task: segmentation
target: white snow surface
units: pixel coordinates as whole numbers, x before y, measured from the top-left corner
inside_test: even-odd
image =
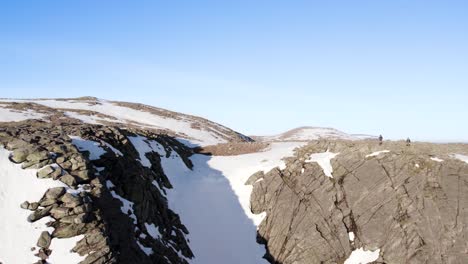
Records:
[[[467,163],[468,163],[468,156],[466,155],[458,154],[454,154],[454,157],[458,159]]]
[[[155,239],[160,239],[162,236],[160,232],[159,233],[159,228],[152,224],[145,223],[145,226],[147,230],[151,237],[153,237]]]
[[[39,259],[33,255],[38,251],[32,252],[31,248],[36,246],[36,243],[42,231],[47,231],[52,232],[54,228],[47,228],[45,224],[52,219],[47,217],[33,223],[28,223],[27,218],[31,211],[20,208],[20,204],[25,201],[34,202],[39,201],[47,190],[54,187],[67,187],[62,182],[49,179],[37,179],[36,174],[37,170],[28,169],[23,171],[20,165],[12,163],[9,159],[10,152],[0,146],[0,176],[2,180],[0,182],[0,212],[9,212],[2,214],[0,218],[0,236],[3,240],[0,244],[0,262],[8,264],[13,263],[33,263]],[[65,252],[61,249],[71,250],[74,246],[71,242],[66,244],[62,243],[64,241],[53,241],[51,248],[53,252],[50,258],[64,260],[67,261],[51,262],[51,264],[72,263],[77,263],[78,255]]]
[[[95,160],[99,159],[102,155],[106,153],[106,149],[105,151],[100,145],[100,143],[94,141],[88,140],[83,139],[77,136],[69,136],[72,140],[72,144],[73,144],[81,151],[89,151],[90,154],[89,157],[90,160]]]
[[[118,123],[131,123],[142,128],[165,129],[178,133],[186,135],[190,142],[196,145],[212,145],[220,143],[227,143],[225,139],[220,138],[215,134],[208,130],[202,129],[197,129],[191,126],[195,122],[186,116],[180,116],[180,119],[166,117],[141,110],[137,110],[132,108],[117,105],[110,101],[99,99],[97,104],[87,102],[78,100],[55,100],[51,99],[39,100],[22,100],[16,99],[14,100],[2,99],[3,102],[31,102],[47,106],[52,108],[84,110],[92,111],[112,117],[117,119],[102,118],[94,115],[89,116],[70,111],[66,111],[66,115],[79,119],[86,123],[99,124],[103,121]],[[218,132],[222,135],[225,128],[218,124],[219,128]],[[4,116],[1,111],[0,116]]]
[[[362,248],[360,248],[353,251],[350,256],[344,263],[345,264],[365,264],[370,263],[377,260],[379,257],[380,253],[380,249],[378,249],[374,251],[367,251]]]
[[[348,233],[349,239],[352,243],[353,242],[355,238],[355,236],[354,232],[350,232]]]
[[[40,113],[38,113],[32,110],[25,111],[21,111],[4,108],[0,106],[0,122],[17,122],[26,120],[31,119],[41,119],[46,116],[45,115]]]
[[[391,151],[389,150],[382,150],[380,151],[374,152],[368,155],[366,155],[366,158],[371,157],[377,156],[384,153],[388,153]]]
[[[442,162],[445,160],[435,157],[431,157],[430,159],[437,162]]]
[[[75,247],[77,242],[84,238],[84,235],[80,235],[73,237],[64,239],[54,238],[52,240],[50,248],[53,250],[51,255],[48,260],[48,263],[52,264],[73,263],[78,263],[84,260],[87,256],[81,256],[74,252],[70,251]]]
[[[293,149],[306,143],[274,143],[267,152],[249,154],[232,157],[213,157],[196,154],[190,158],[194,165],[193,170],[188,169],[180,157],[173,150],[170,156],[166,159],[166,151],[157,141],[149,141],[142,137],[136,137],[131,140],[140,154],[140,159],[145,160],[141,156],[149,149],[160,154],[162,167],[174,188],[166,190],[170,208],[179,214],[183,223],[191,231],[188,236],[195,258],[188,261],[192,264],[220,263],[227,264],[267,264],[268,262],[262,258],[265,253],[264,246],[257,244],[256,239],[257,224],[262,220],[262,216],[254,215],[250,212],[249,201],[252,186],[244,186],[245,181],[254,173],[260,170],[267,171],[277,166],[284,166],[283,157],[293,154]]]
[[[123,153],[121,152],[110,144],[104,141],[100,141],[103,143],[100,143],[95,141],[83,139],[81,137],[77,136],[70,136],[72,135],[68,136],[72,139],[72,144],[73,144],[81,151],[89,151],[90,153],[89,159],[92,160],[96,160],[100,158],[101,156],[107,152],[101,145],[102,144],[103,144],[112,150],[115,154],[119,156],[123,156]]]
[[[321,168],[322,168],[325,175],[331,178],[333,178],[332,174],[333,170],[331,163],[331,159],[335,158],[340,153],[333,153],[328,151],[321,153],[314,153],[310,155],[309,159],[304,162],[317,162]]]

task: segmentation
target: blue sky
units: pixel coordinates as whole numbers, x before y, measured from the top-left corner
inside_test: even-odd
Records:
[[[352,133],[380,134],[393,139],[410,137],[423,140],[451,141],[468,140],[468,1],[399,0],[387,1],[243,1],[57,1],[19,1],[0,2],[0,97],[28,98],[33,97],[71,97],[89,95],[110,99],[141,102],[182,112],[203,116],[248,134],[272,134],[303,125],[334,127]]]

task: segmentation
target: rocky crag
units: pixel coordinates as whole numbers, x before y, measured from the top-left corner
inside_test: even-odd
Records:
[[[139,135],[155,140],[165,147],[168,154],[174,151],[184,159],[189,167],[191,150],[169,136],[153,134],[142,130],[123,130],[118,128],[84,124],[68,120],[70,122],[56,123],[29,121],[17,123],[4,123],[0,129],[0,143],[12,152],[10,161],[22,164],[23,169],[39,169],[37,179],[51,178],[64,183],[67,187],[50,188],[39,201],[25,201],[19,206],[32,212],[26,221],[34,222],[49,216],[54,219],[46,224],[55,229],[52,233],[44,232],[38,237],[37,250],[38,263],[46,263],[48,256],[52,253],[49,248],[51,240],[85,235],[72,250],[86,257],[81,263],[186,263],[193,255],[184,236],[189,233],[176,214],[169,209],[164,190],[172,187],[161,168],[159,156],[151,153],[146,156],[152,162],[149,168],[136,161],[139,157],[134,147],[128,140],[129,136]],[[70,135],[95,143],[107,152],[98,158],[91,159],[89,152],[80,150],[73,142]],[[133,209],[126,212],[121,210],[127,202],[134,203]],[[149,230],[151,226],[159,227],[157,240],[153,230]]]
[[[266,212],[266,217],[258,229],[258,241],[267,245],[268,252],[267,257],[271,263],[295,264],[324,263],[343,263],[353,250],[360,249],[381,252],[374,263],[468,263],[468,168],[468,164],[451,156],[455,152],[467,154],[468,146],[455,144],[445,145],[419,143],[408,146],[402,142],[388,142],[380,146],[375,142],[365,141],[317,141],[297,150],[295,157],[287,159],[287,167],[282,170],[276,168],[265,174],[261,173],[254,174],[249,181],[254,187],[251,199],[253,213]],[[312,153],[337,153],[331,160],[332,174],[327,176],[327,172],[316,162],[308,161]]]

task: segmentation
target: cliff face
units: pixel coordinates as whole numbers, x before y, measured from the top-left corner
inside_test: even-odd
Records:
[[[162,170],[159,155],[152,153],[146,155],[150,165],[136,161],[142,159],[130,140],[138,136],[153,140],[165,148],[166,153],[176,153],[191,167],[189,158],[192,151],[171,137],[152,134],[142,130],[122,130],[118,128],[84,124],[74,122],[54,123],[28,121],[20,123],[3,124],[0,130],[0,141],[11,153],[10,159],[14,162],[21,164],[23,169],[39,169],[36,180],[40,181],[52,179],[61,182],[63,187],[49,188],[39,200],[26,201],[20,206],[25,210],[31,210],[30,216],[22,221],[36,222],[44,218],[48,220],[47,226],[53,227],[53,232],[41,232],[35,251],[39,263],[45,263],[49,256],[54,256],[54,251],[49,249],[51,242],[69,238],[81,238],[72,249],[84,258],[81,263],[187,263],[193,256],[185,236],[189,232],[181,222],[178,215],[169,209],[165,191],[171,188],[171,184]],[[18,182],[23,180],[18,175]]]
[[[251,198],[251,206],[254,213],[266,212],[266,217],[259,227],[258,240],[266,245],[268,250],[267,258],[273,263],[293,264],[308,263],[343,263],[353,252],[362,251],[376,254],[375,263],[468,263],[468,168],[468,164],[454,157],[453,153],[467,153],[466,145],[413,144],[409,146],[398,142],[384,143],[383,147],[371,141],[319,141],[297,150],[295,158],[289,158],[285,169],[274,169],[263,175],[254,174],[256,180]],[[313,153],[322,153],[321,158],[314,158]],[[328,168],[327,160],[332,162]]]

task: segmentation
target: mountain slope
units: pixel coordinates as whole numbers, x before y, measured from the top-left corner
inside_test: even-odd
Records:
[[[29,119],[56,120],[59,119],[73,119],[90,124],[101,124],[105,125],[130,127],[150,130],[159,133],[165,133],[175,137],[183,139],[195,145],[211,145],[222,143],[237,141],[249,141],[250,139],[230,129],[218,124],[202,118],[179,113],[141,104],[103,100],[92,97],[81,97],[83,98],[63,99],[33,99],[29,100],[11,99],[0,99],[0,121],[19,121]]]

